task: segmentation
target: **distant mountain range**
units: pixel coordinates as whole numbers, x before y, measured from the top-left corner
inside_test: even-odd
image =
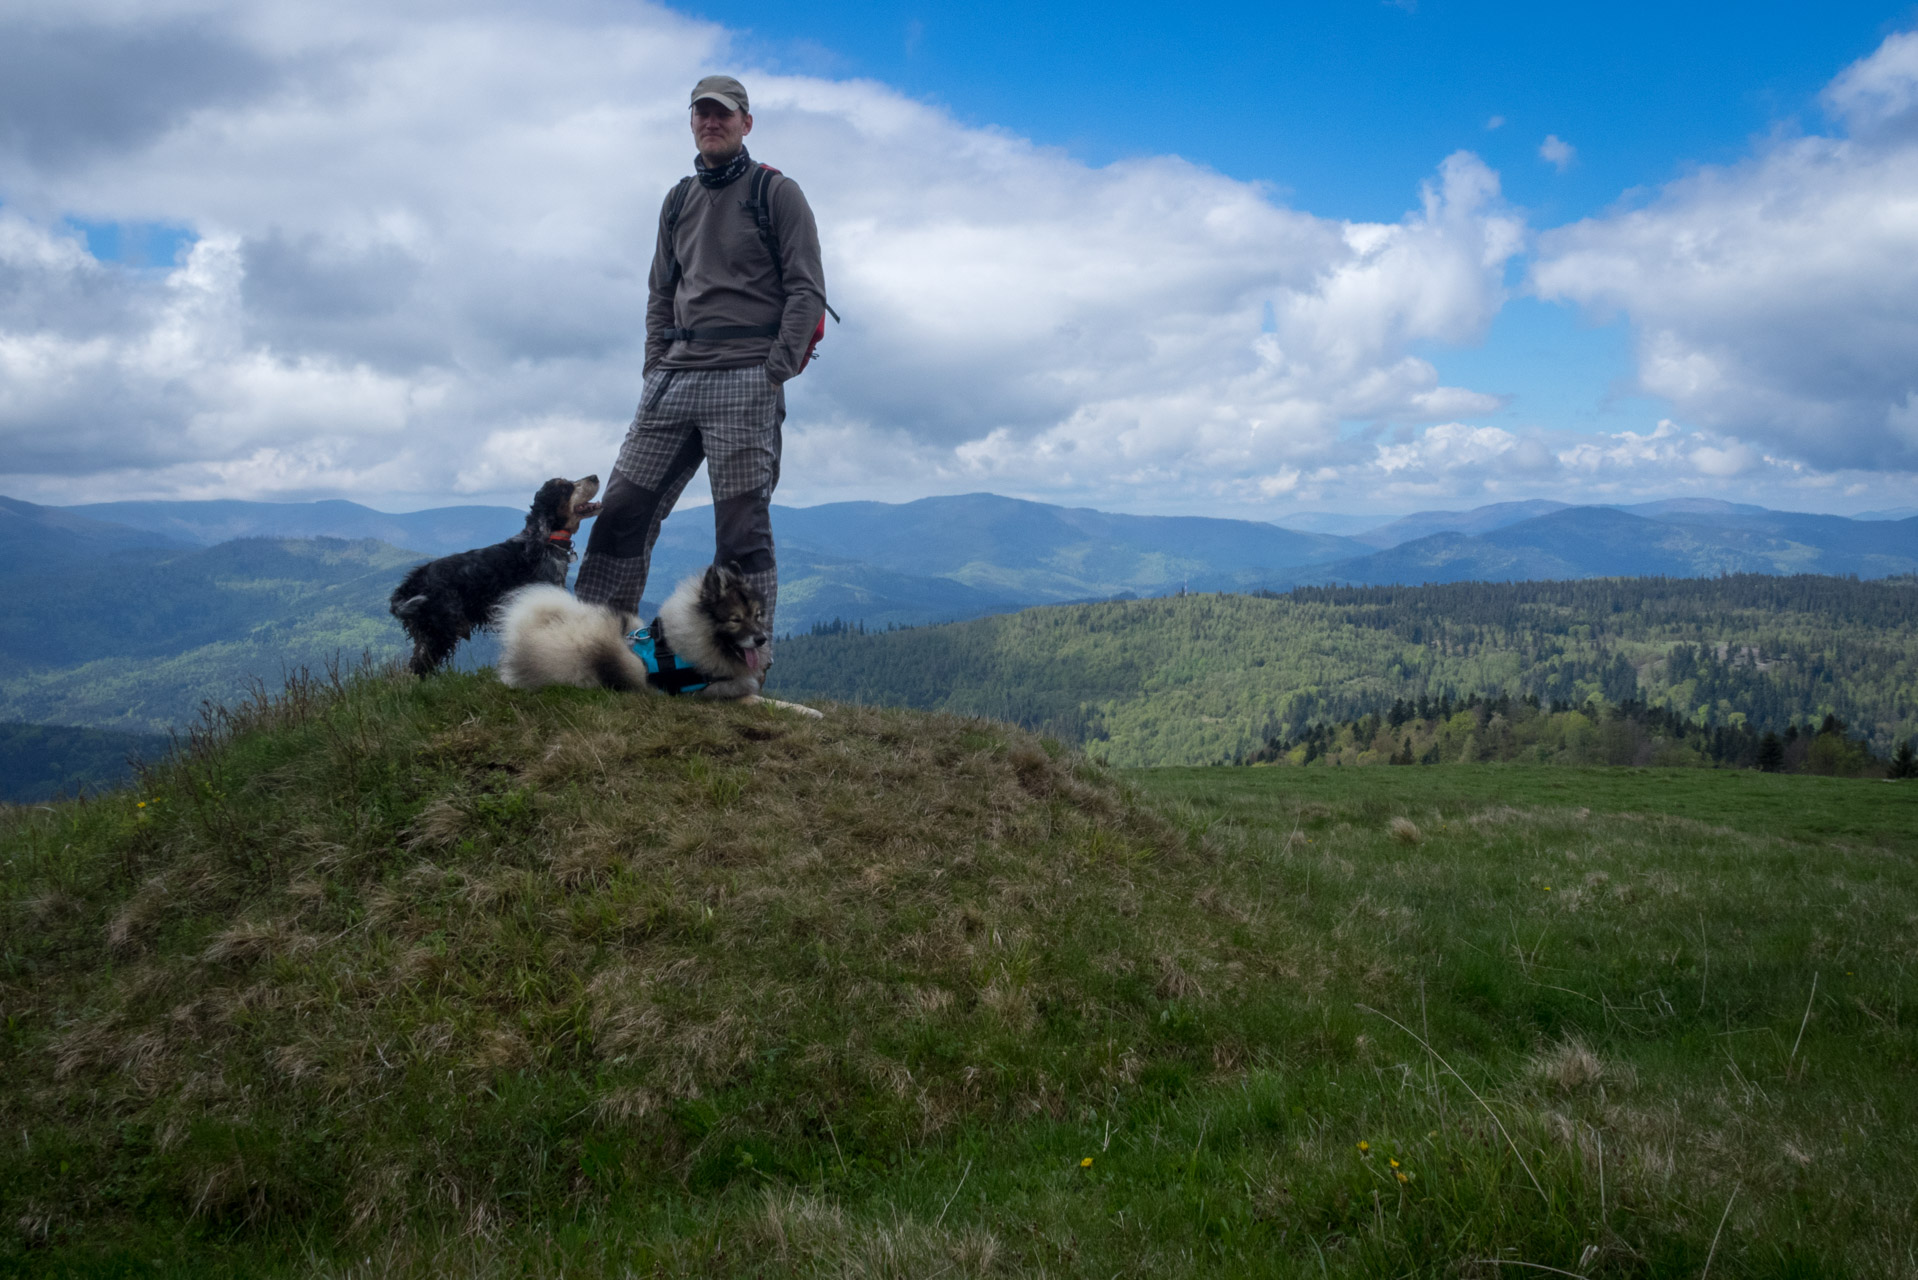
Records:
[[[1282,589],[1324,583],[1380,584],[1644,575],[1697,576],[1733,572],[1856,574],[1868,578],[1918,571],[1918,513],[1873,512],[1871,520],[1793,513],[1702,498],[1613,506],[1576,506],[1542,499],[1461,510],[1420,512],[1348,534],[1299,531],[1257,521],[1124,515],[976,494],[897,503],[857,502],[773,510],[781,554],[781,626],[799,628],[836,618],[882,626],[965,618],[1046,603],[1192,590]],[[94,504],[62,509],[67,537],[75,537],[74,519],[111,523],[80,539],[92,547],[125,547],[143,530],[175,547],[250,536],[367,538],[432,555],[504,539],[522,524],[521,511],[472,505],[392,515],[344,501],[292,504],[219,501]],[[652,596],[711,558],[711,510],[691,507],[667,520],[656,553]],[[0,498],[0,511],[29,506]]]
[[[1410,516],[1349,536],[1240,520],[1122,515],[977,494],[896,504],[850,503],[773,510],[781,558],[780,629],[789,633],[839,621],[881,628],[1004,614],[1039,604],[1326,584],[1429,583],[1651,575],[1694,578],[1731,572],[1851,574],[1871,578],[1918,572],[1918,518],[1858,520],[1693,500],[1615,508],[1531,502]],[[275,687],[286,669],[398,653],[403,640],[384,600],[406,566],[430,554],[498,541],[522,525],[521,511],[477,506],[393,515],[350,503],[145,502],[53,508],[0,497],[0,719],[148,732],[192,722],[202,699],[232,700],[256,677]],[[693,507],[668,520],[656,551],[652,597],[712,556],[711,509]],[[466,648],[465,663],[488,662],[495,650],[484,637]]]
[[[63,511],[0,499],[0,713],[0,721],[76,725],[144,733],[192,725],[204,700],[227,705],[244,696],[255,681],[277,690],[286,673],[305,667],[317,672],[339,658],[351,665],[364,651],[383,658],[397,651],[401,638],[384,605],[396,580],[417,555],[374,540],[248,538],[205,547],[182,544],[175,535],[130,530]],[[490,649],[479,645],[468,659],[483,659]]]
[[[1692,504],[1650,504],[1651,513],[1608,507],[1566,507],[1498,524],[1498,516],[1484,518],[1485,533],[1442,531],[1396,543],[1384,551],[1295,572],[1286,585],[1341,583],[1360,585],[1441,583],[1476,579],[1506,581],[1634,576],[1700,577],[1735,572],[1853,574],[1867,579],[1918,572],[1918,517],[1894,521],[1861,521],[1841,517]]]
[[[288,503],[212,500],[96,503],[60,508],[75,516],[161,535],[178,544],[206,546],[245,537],[331,537],[349,540],[375,539],[400,548],[436,555],[497,542],[517,531],[525,520],[525,511],[493,506],[457,506],[406,513],[386,513],[345,500]]]
[[[1267,585],[1294,568],[1364,553],[1368,546],[1345,538],[1299,533],[1252,521],[1118,515],[979,494],[895,504],[860,502],[773,510],[781,561],[781,625],[801,627],[840,617],[881,626],[978,616],[1047,602],[1193,589],[1229,589]],[[94,546],[123,545],[101,530],[144,530],[165,546],[210,545],[240,537],[372,539],[431,556],[502,540],[521,527],[525,513],[504,507],[461,507],[393,515],[343,501],[296,504],[217,501],[109,503],[58,509],[64,535]],[[682,509],[666,522],[655,551],[651,597],[712,560],[711,509]],[[80,536],[80,521],[113,522]],[[31,504],[1,500],[22,511]]]
[[[1284,579],[1295,570],[1368,550],[1351,539],[1296,532],[1252,521],[1121,515],[979,494],[925,499],[902,504],[842,503],[806,508],[773,508],[781,569],[781,626],[794,628],[839,618],[883,626],[971,617],[1046,603],[1192,590],[1246,590]],[[710,511],[676,513],[662,531],[654,581],[665,582],[703,566],[713,555]]]

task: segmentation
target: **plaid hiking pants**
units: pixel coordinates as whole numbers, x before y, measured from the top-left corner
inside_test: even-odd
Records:
[[[778,591],[769,506],[779,475],[785,394],[759,366],[723,370],[659,369],[646,377],[640,405],[616,461],[574,585],[578,599],[636,612],[647,581],[650,558],[662,524],[701,463],[706,461],[714,502],[716,563],[737,562],[749,583],[764,595],[769,633]]]

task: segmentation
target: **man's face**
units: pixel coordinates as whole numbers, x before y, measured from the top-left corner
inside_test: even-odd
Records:
[[[742,149],[744,136],[752,130],[752,117],[747,113],[733,111],[710,99],[700,99],[691,108],[691,129],[699,155],[709,166],[729,160]]]

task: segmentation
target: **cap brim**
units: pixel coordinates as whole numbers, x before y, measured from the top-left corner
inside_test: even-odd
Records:
[[[691,105],[696,105],[701,101],[709,100],[720,104],[730,111],[742,111],[743,107],[737,100],[728,95],[715,92],[706,92],[698,95],[692,99]]]

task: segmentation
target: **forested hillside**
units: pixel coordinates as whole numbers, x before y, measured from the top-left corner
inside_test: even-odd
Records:
[[[0,722],[0,803],[40,803],[57,797],[97,792],[124,785],[134,777],[134,760],[156,761],[170,748],[170,740],[163,735],[125,733],[54,726]]]
[[[71,558],[56,569],[0,574],[9,605],[0,612],[0,719],[149,732],[194,724],[203,699],[233,704],[257,681],[276,688],[288,672],[357,660],[365,652],[382,659],[400,652],[400,630],[386,614],[387,595],[416,555],[377,542],[265,538],[234,541],[203,549],[134,548],[111,556]],[[476,646],[464,660],[486,657],[490,650]]]
[[[1918,728],[1918,577],[1862,581],[1820,576],[1737,575],[1714,579],[1622,579],[1508,584],[1464,583],[1419,587],[1303,588],[1285,595],[1205,595],[1057,607],[922,629],[813,635],[782,642],[775,679],[781,695],[936,708],[1008,719],[1081,743],[1122,764],[1200,763],[1240,756],[1319,721],[1349,720],[1406,698],[1503,694],[1569,703],[1638,699],[1703,724],[1748,724],[1760,730],[1835,714],[1883,756]]]
[[[1501,695],[1485,699],[1474,693],[1460,704],[1443,695],[1439,699],[1395,700],[1389,709],[1342,722],[1315,722],[1287,738],[1275,738],[1233,763],[1332,766],[1471,764],[1481,763],[1746,768],[1768,772],[1850,777],[1918,778],[1918,746],[1910,737],[1897,743],[1889,760],[1873,754],[1834,714],[1815,724],[1789,724],[1783,732],[1739,722],[1700,723],[1671,709],[1634,700],[1610,704],[1597,700],[1575,704]]]

